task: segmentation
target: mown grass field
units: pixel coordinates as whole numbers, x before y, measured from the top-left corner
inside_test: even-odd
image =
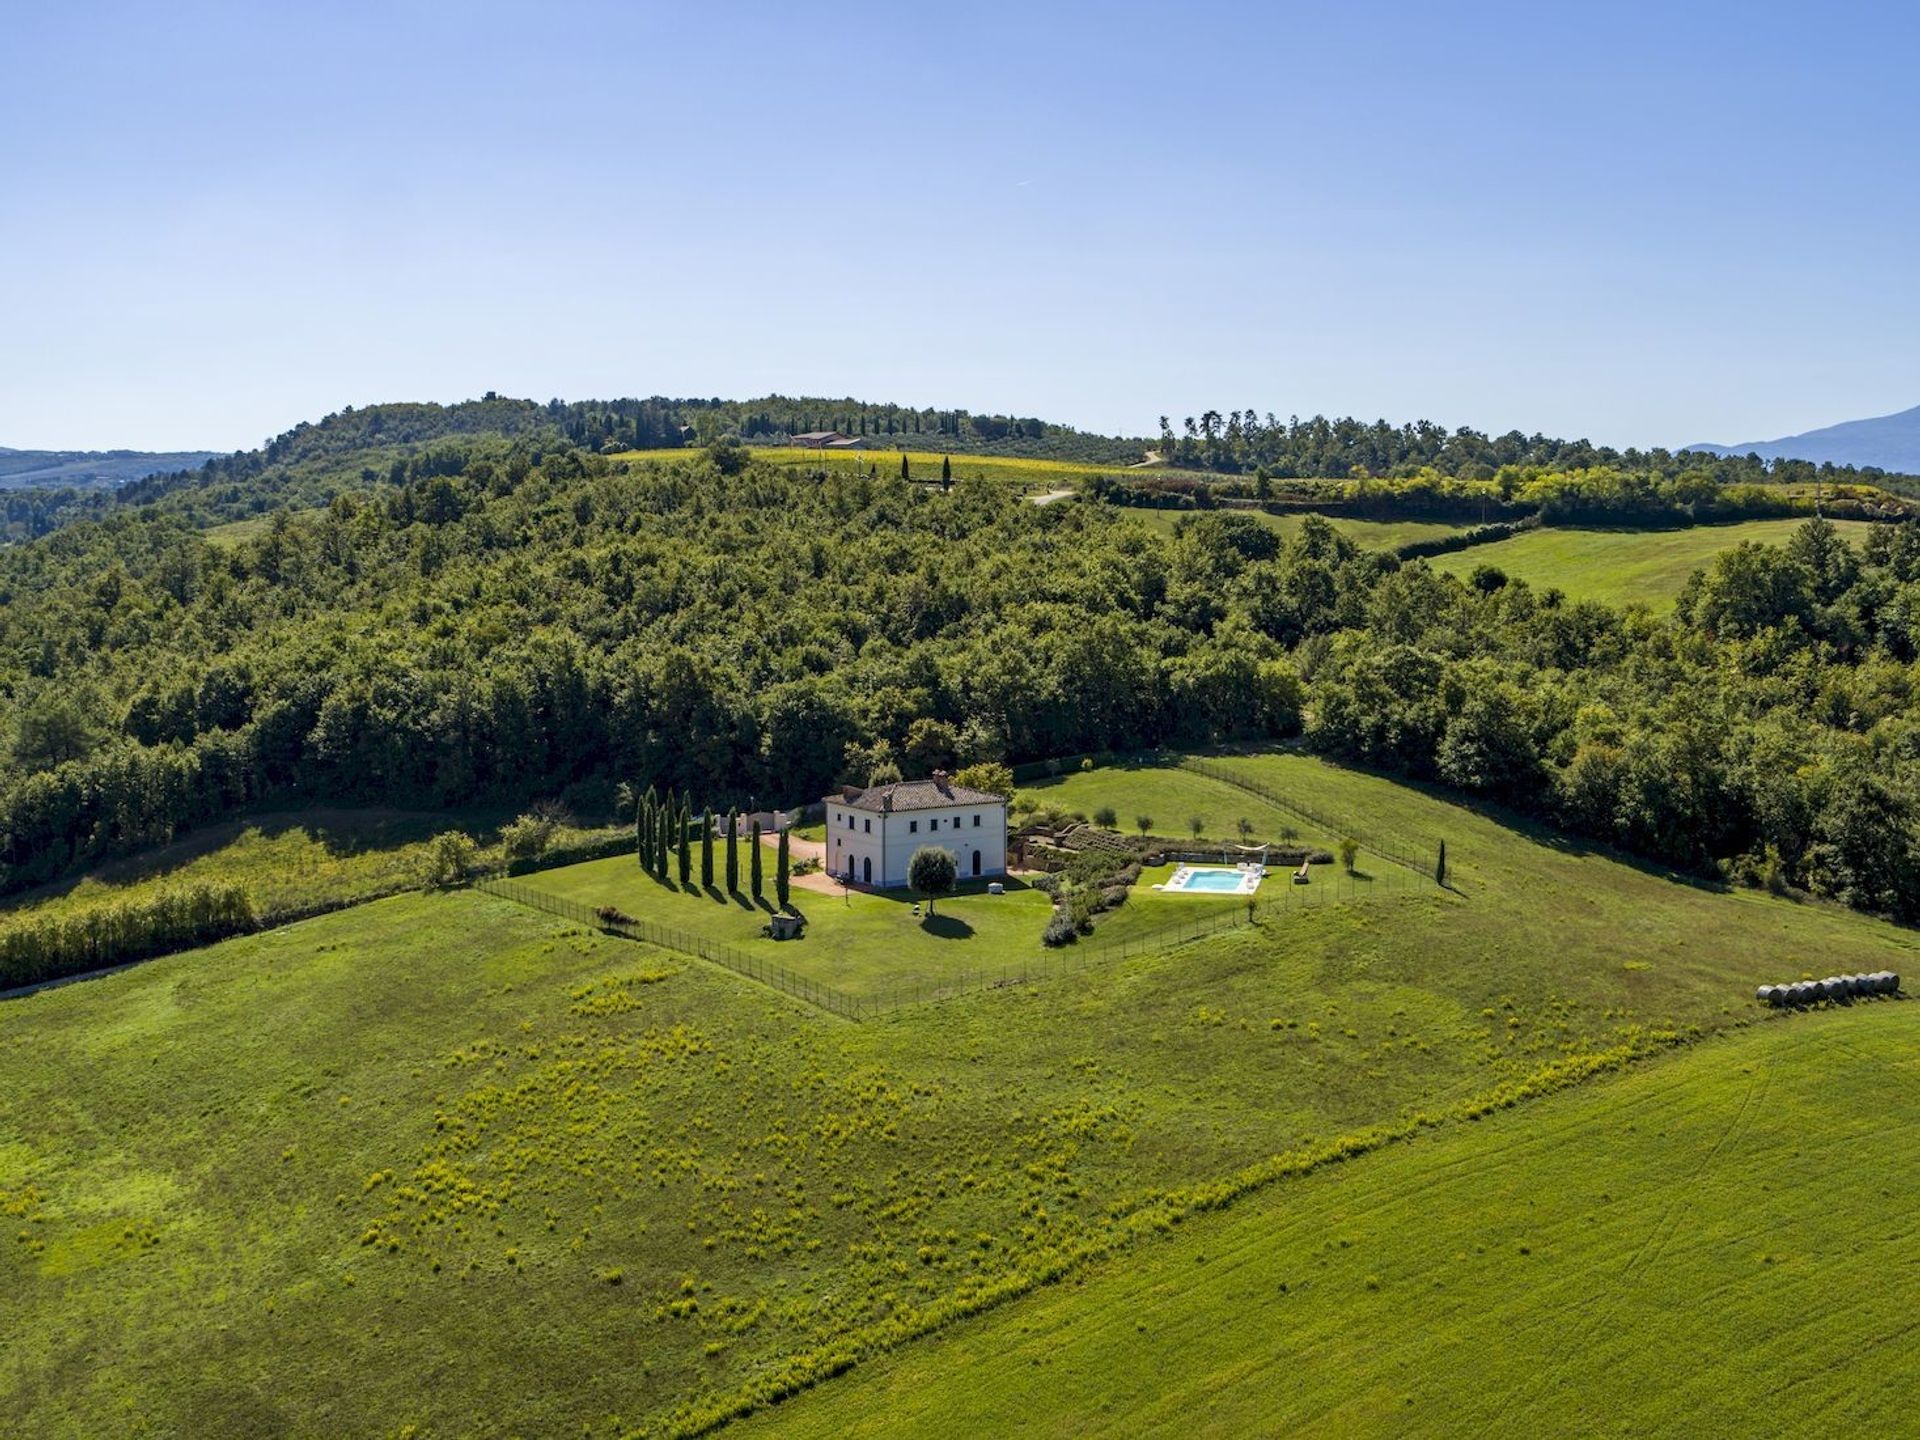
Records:
[[[1301,1188],[1272,1159],[1585,1073],[1581,1067],[1663,1048],[1665,1032],[1730,1029],[1757,1017],[1751,986],[1808,970],[1912,969],[1913,935],[1835,910],[1701,888],[1521,831],[1404,787],[1286,755],[1229,761],[1393,831],[1447,835],[1460,894],[1308,911],[1038,984],[1006,986],[852,1025],[696,960],[580,929],[476,892],[393,898],[0,1005],[0,1233],[8,1344],[0,1349],[0,1432],[46,1434],[670,1434],[749,1410],[789,1384],[850,1385],[873,1357],[1058,1280],[1099,1275],[1103,1255],[1147,1262],[1208,1203],[1292,1205]]]
[[[1460,532],[1464,527],[1456,524],[1413,520],[1379,521],[1332,515],[1321,515],[1329,524],[1363,548],[1386,550],[1412,543],[1446,537]],[[1181,518],[1206,513],[1228,513],[1249,516],[1287,540],[1299,532],[1305,517],[1298,513],[1273,514],[1264,511],[1241,509],[1223,512],[1203,512],[1129,507],[1121,513],[1160,533],[1171,534]]]
[[[1058,777],[1044,777],[1020,783],[1017,793],[1044,806],[1090,817],[1106,805],[1115,809],[1118,828],[1130,834],[1140,829],[1139,819],[1147,818],[1152,835],[1190,837],[1195,818],[1201,822],[1199,843],[1240,843],[1239,820],[1249,822],[1251,843],[1291,840],[1324,847],[1331,846],[1339,836],[1259,797],[1212,778],[1179,767],[1176,756],[1117,761],[1088,771],[1071,770]]]
[[[1920,1353],[1911,1343],[1920,1296],[1908,1200],[1920,1178],[1920,1013],[1885,1001],[1774,1021],[1472,1125],[1459,1125],[1275,1188],[1230,1213],[1189,1223],[1176,1240],[1105,1266],[1082,1285],[1056,1286],[917,1345],[763,1416],[743,1433],[828,1436],[1391,1434],[1887,1435],[1909,1431]]]
[[[1491,565],[1538,588],[1556,587],[1575,599],[1621,605],[1638,601],[1660,610],[1673,603],[1691,573],[1710,564],[1716,555],[1744,541],[1782,544],[1804,522],[1796,519],[1773,519],[1672,530],[1611,530],[1542,528],[1496,542],[1430,558],[1434,568],[1464,579],[1479,565]],[[1868,521],[1843,520],[1834,522],[1844,535],[1858,544],[1871,525]]]

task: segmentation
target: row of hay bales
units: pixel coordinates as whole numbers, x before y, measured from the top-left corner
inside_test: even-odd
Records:
[[[1761,985],[1756,992],[1756,1000],[1777,1007],[1806,1005],[1825,1000],[1835,1000],[1897,994],[1900,985],[1899,976],[1893,972],[1882,971],[1869,974],[1851,974],[1780,985]]]

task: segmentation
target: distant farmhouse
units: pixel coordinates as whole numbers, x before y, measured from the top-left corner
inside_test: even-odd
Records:
[[[849,436],[837,431],[818,431],[797,434],[790,437],[789,446],[814,449],[861,450],[869,448],[868,440],[864,437]]]
[[[910,857],[922,846],[939,846],[954,856],[959,878],[1005,875],[1007,843],[1007,797],[954,784],[945,772],[936,770],[930,779],[890,783],[864,789],[850,786],[825,799],[827,862],[830,873],[853,882],[885,888],[907,885]]]

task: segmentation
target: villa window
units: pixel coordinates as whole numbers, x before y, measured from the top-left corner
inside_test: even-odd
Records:
[[[932,817],[929,822],[930,831],[938,831],[939,817]]]
[[[917,833],[918,827],[918,822],[917,821],[909,821],[909,827],[910,833]]]
[[[864,833],[871,833],[871,822],[870,818],[864,819]]]
[[[974,827],[981,827],[982,819],[979,814],[974,814],[972,818],[972,823]]]

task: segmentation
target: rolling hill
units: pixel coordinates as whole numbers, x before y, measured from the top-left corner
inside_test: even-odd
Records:
[[[1791,459],[1877,469],[1898,473],[1920,472],[1920,405],[1894,414],[1849,421],[1771,440],[1728,445],[1701,443],[1684,447],[1689,450],[1725,456],[1756,454],[1766,460]]]
[[[113,489],[151,475],[195,469],[212,457],[213,452],[74,451],[26,450],[0,447],[0,488],[92,488]]]

